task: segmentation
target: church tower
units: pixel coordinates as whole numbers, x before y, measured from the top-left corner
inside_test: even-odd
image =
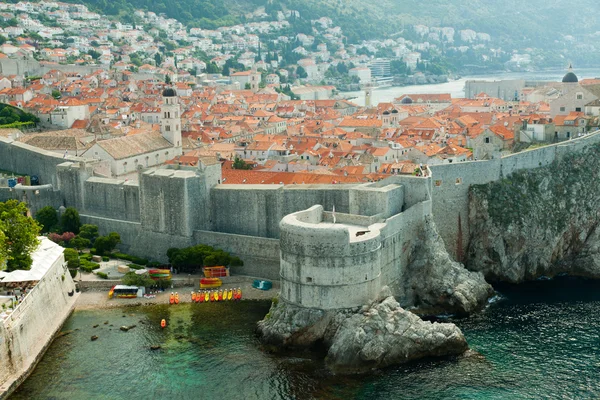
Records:
[[[168,88],[163,91],[162,96],[163,102],[161,106],[161,135],[175,147],[175,155],[182,155],[181,112],[177,95],[174,89]]]
[[[372,106],[372,101],[373,87],[371,83],[367,83],[364,87],[365,97],[365,107],[367,108],[371,108]]]

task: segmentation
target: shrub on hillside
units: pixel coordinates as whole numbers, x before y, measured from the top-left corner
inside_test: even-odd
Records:
[[[138,257],[130,255],[123,253],[114,253],[110,255],[114,258],[116,258],[132,262],[132,263],[140,265],[147,265],[149,260]]]

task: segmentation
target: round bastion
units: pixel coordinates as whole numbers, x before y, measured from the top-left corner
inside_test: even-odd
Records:
[[[381,237],[380,230],[383,224],[366,225],[367,217],[344,214],[337,214],[334,223],[333,213],[325,213],[322,206],[316,205],[309,209],[288,215],[280,221],[281,281],[281,297],[284,301],[303,307],[323,309],[338,309],[358,307],[368,303],[376,298],[381,287]]]

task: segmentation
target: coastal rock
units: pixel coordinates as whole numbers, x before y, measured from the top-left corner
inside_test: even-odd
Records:
[[[274,346],[278,348],[302,348],[309,347],[320,341],[332,338],[335,333],[335,327],[340,325],[341,315],[352,312],[351,310],[341,311],[327,311],[316,309],[299,307],[282,301],[273,301],[269,312],[262,321],[259,321],[257,330],[264,344]]]
[[[408,267],[404,291],[409,299],[407,305],[415,306],[422,312],[431,314],[440,313],[453,313],[459,315],[466,315],[472,313],[486,304],[487,299],[493,295],[493,289],[485,280],[483,274],[467,270],[462,264],[451,259],[432,219],[429,215],[425,221],[420,244],[414,252],[412,261]]]
[[[273,303],[270,311],[263,321],[258,322],[258,332],[262,342],[279,350],[291,348],[306,348],[318,344],[328,349],[326,361],[329,368],[336,373],[361,373],[372,369],[410,361],[426,357],[456,355],[462,353],[469,348],[461,332],[455,325],[447,323],[441,324],[422,321],[418,316],[402,308],[392,296],[357,309],[349,309],[329,311],[301,308],[281,301]]]
[[[125,331],[126,332],[136,327],[136,325],[133,325],[129,326],[121,326],[120,329],[121,331]]]
[[[469,218],[470,234],[467,265],[469,269],[482,272],[488,280],[517,283],[545,276],[551,277],[561,273],[596,278],[600,278],[600,234],[597,229],[600,222],[600,187],[597,183],[600,173],[600,145],[592,145],[579,152],[566,154],[549,166],[515,173],[500,181],[471,187],[470,192]]]
[[[383,302],[374,304],[369,310],[364,313],[353,315],[345,320],[336,333],[326,359],[328,367],[337,373],[358,373],[395,364],[399,364],[427,357],[438,356],[460,355],[468,349],[467,343],[460,329],[453,324],[447,323],[434,323],[422,321],[418,316],[401,308],[398,302],[392,297],[388,297]]]

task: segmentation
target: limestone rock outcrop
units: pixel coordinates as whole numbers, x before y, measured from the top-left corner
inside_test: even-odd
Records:
[[[375,304],[363,313],[355,314],[345,320],[336,333],[326,359],[328,367],[336,372],[349,373],[365,372],[369,370],[407,362],[427,357],[436,357],[463,354],[469,347],[460,329],[451,323],[434,323],[423,321],[416,315],[401,308],[393,297],[389,297],[382,302]]]
[[[483,273],[468,271],[462,264],[452,260],[448,253],[431,217],[426,218],[420,243],[414,252],[412,261],[407,269],[404,292],[407,294],[408,304],[418,307],[419,312],[430,314],[449,313],[460,315],[467,315],[481,308],[494,293],[493,288],[485,281]]]
[[[425,357],[459,355],[469,348],[460,330],[453,324],[446,323],[442,324],[422,321],[418,316],[401,308],[398,302],[391,296],[360,309],[328,311],[302,308],[288,304],[282,301],[273,303],[270,312],[258,325],[258,332],[263,342],[268,345],[275,345],[279,348],[309,347],[315,344],[323,344],[328,350],[326,360],[329,368],[336,373],[361,373],[373,369],[407,362]]]
[[[600,219],[600,146],[592,145],[578,153],[568,154],[547,167],[516,173],[498,182],[470,187],[470,235],[467,265],[469,269],[482,272],[488,280],[518,283],[544,276],[553,276],[560,273],[600,278],[600,234],[597,229]]]

